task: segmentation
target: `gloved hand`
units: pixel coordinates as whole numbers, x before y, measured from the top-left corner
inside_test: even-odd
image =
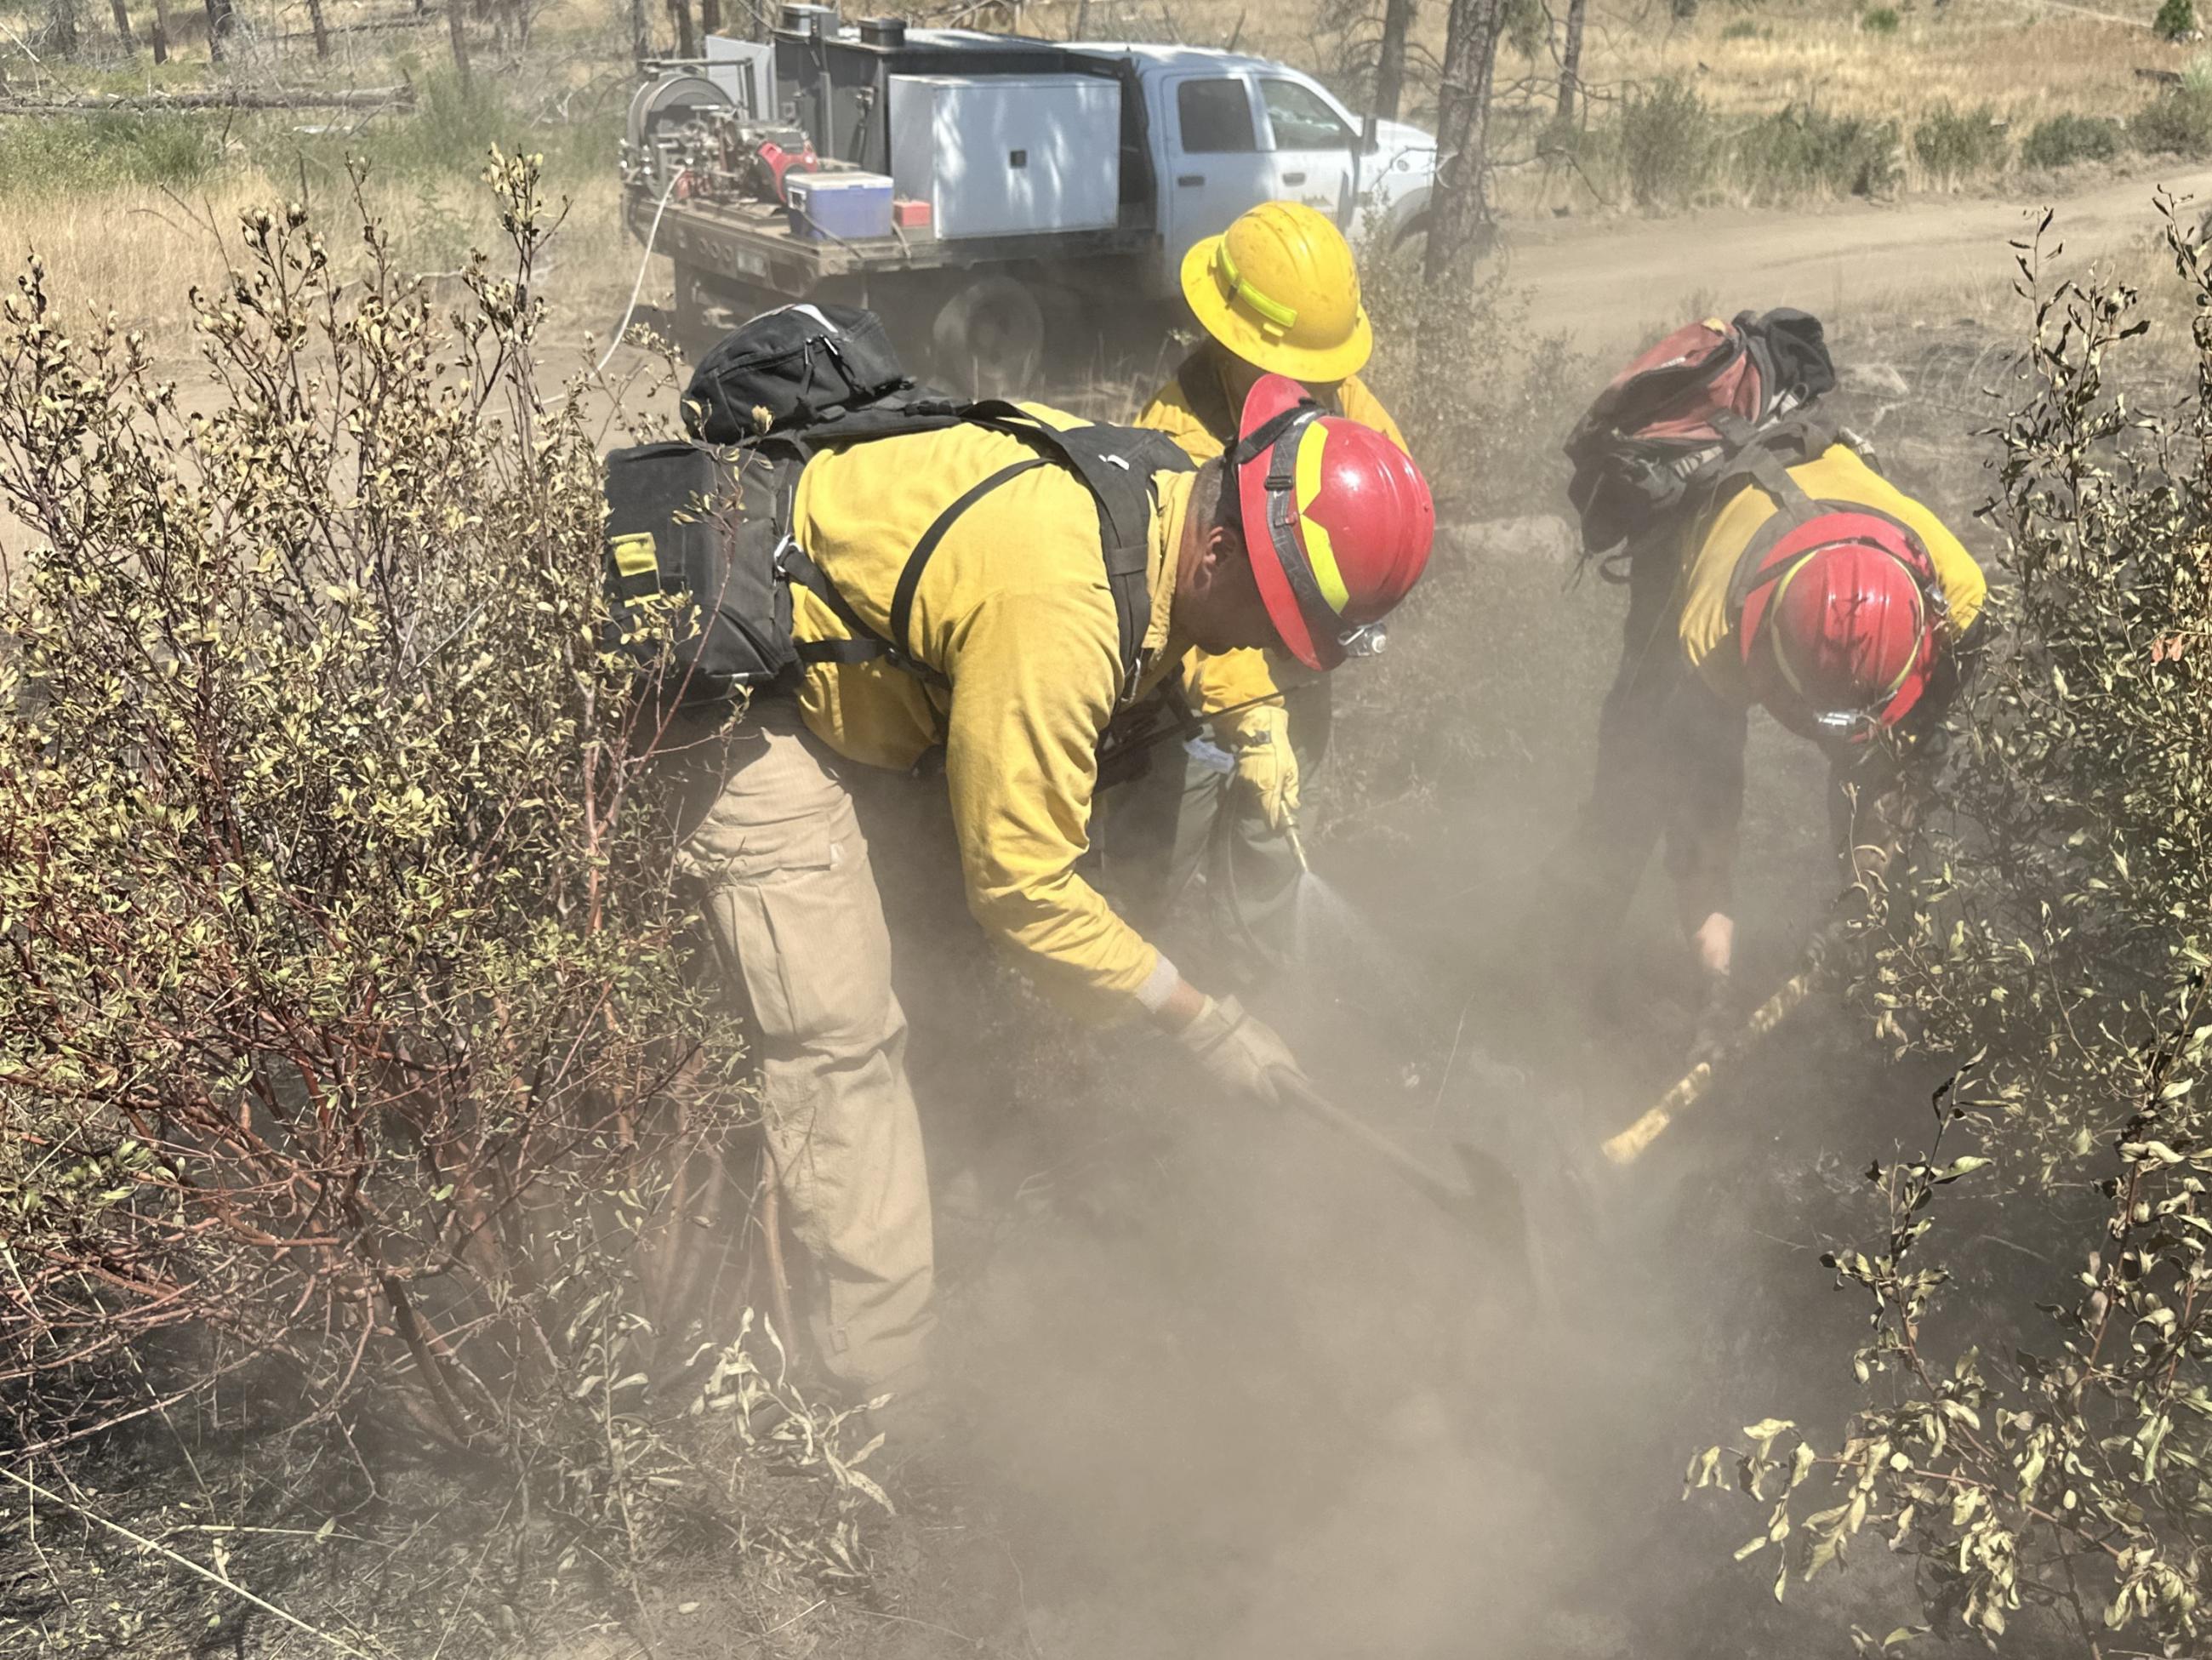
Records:
[[[1238,788],[1246,791],[1270,829],[1279,832],[1286,829],[1294,822],[1299,806],[1300,783],[1298,764],[1289,739],[1289,715],[1279,705],[1262,705],[1243,713],[1237,735],[1236,774]]]
[[[1689,936],[1701,986],[1698,1013],[1688,1061],[1692,1066],[1715,1061],[1738,1031],[1737,1011],[1733,992],[1732,968],[1734,924],[1730,915],[1716,910],[1707,915]]]
[[[1303,1075],[1295,1057],[1280,1037],[1265,1024],[1246,1013],[1233,996],[1206,1000],[1198,1014],[1175,1036],[1210,1077],[1224,1088],[1271,1105],[1280,1104],[1279,1074]]]

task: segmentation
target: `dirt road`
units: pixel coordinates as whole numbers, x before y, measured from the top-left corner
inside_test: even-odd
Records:
[[[1794,304],[1829,315],[2000,295],[2014,273],[2008,241],[2030,230],[2046,204],[2057,210],[2051,234],[2071,261],[2144,245],[2156,230],[2152,197],[2160,185],[2201,204],[2212,195],[2212,169],[2146,170],[2059,197],[1917,198],[1897,205],[1850,204],[1824,212],[1789,215],[1722,209],[1668,220],[1583,220],[1513,227],[1509,268],[1513,280],[1535,292],[1535,320],[1546,331],[1563,331],[1589,349],[1619,346],[1678,322],[1688,312]]]

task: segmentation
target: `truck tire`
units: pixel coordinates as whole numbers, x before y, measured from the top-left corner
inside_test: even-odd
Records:
[[[678,264],[673,267],[674,289],[673,326],[678,346],[687,361],[694,362],[738,324],[782,301],[778,295],[713,276],[697,267]]]
[[[1011,276],[995,273],[976,277],[951,289],[942,301],[931,324],[931,348],[938,376],[976,396],[1030,392],[1043,354],[1045,326],[1042,306],[1029,285]]]

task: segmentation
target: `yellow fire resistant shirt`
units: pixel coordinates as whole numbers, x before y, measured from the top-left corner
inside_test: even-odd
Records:
[[[1182,684],[1194,711],[1204,716],[1237,708],[1220,723],[1236,729],[1243,715],[1280,690],[1274,667],[1263,650],[1248,649],[1215,655],[1193,648],[1182,664]],[[1200,464],[1226,453],[1225,437],[1209,428],[1191,406],[1181,384],[1180,373],[1163,386],[1137,417],[1136,425],[1162,431]],[[1335,388],[1339,406],[1345,417],[1382,432],[1403,451],[1409,448],[1394,420],[1358,376],[1349,376]]]
[[[1159,958],[1073,869],[1086,844],[1099,741],[1115,705],[1121,672],[1116,614],[1106,577],[1095,499],[1073,473],[1048,464],[991,490],[953,523],[920,581],[911,617],[915,655],[953,683],[950,695],[883,662],[810,666],[799,699],[809,728],[842,755],[866,763],[904,770],[941,741],[970,910],[989,933],[1020,955],[1043,989],[1077,1012],[1102,1021],[1127,1014]],[[1016,437],[969,425],[878,441],[818,456],[805,467],[795,497],[794,537],[868,627],[888,636],[891,599],[912,549],[945,508],[992,472],[1038,452]],[[1153,608],[1146,642],[1152,680],[1176,660],[1170,636],[1174,559],[1193,481],[1182,474],[1159,477],[1148,574]],[[793,587],[795,635],[801,642],[846,638],[847,631],[817,595]],[[1027,406],[1055,426],[1081,424],[1061,412]]]
[[[1729,591],[1743,551],[1778,509],[1771,497],[1755,485],[1741,491],[1724,505],[1686,566],[1679,635],[1683,651],[1715,690],[1732,699],[1749,702],[1750,693],[1729,602]],[[1905,524],[1917,536],[1930,555],[1956,639],[1979,613],[1987,594],[1983,572],[1955,536],[1926,506],[1896,489],[1847,447],[1838,443],[1816,460],[1790,468],[1790,477],[1814,500],[1872,508]]]

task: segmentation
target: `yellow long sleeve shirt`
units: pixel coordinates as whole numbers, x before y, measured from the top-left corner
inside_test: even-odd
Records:
[[[1735,701],[1749,702],[1752,696],[1736,640],[1736,618],[1729,600],[1729,590],[1742,553],[1780,508],[1764,490],[1755,486],[1743,489],[1726,502],[1685,563],[1679,640],[1690,662],[1717,693]],[[1928,507],[1899,490],[1845,445],[1832,446],[1817,459],[1789,469],[1790,476],[1814,502],[1835,502],[1874,508],[1906,525],[1921,541],[1930,556],[1956,638],[1974,621],[1987,596],[1983,571],[1955,536]]]
[[[1262,650],[1247,649],[1215,654],[1192,648],[1182,663],[1182,684],[1194,712],[1206,717],[1236,709],[1220,722],[1235,731],[1244,711],[1255,710],[1281,690],[1274,666]],[[1183,387],[1181,370],[1155,393],[1134,424],[1163,432],[1200,465],[1225,453],[1232,435],[1215,430],[1194,408]],[[1345,417],[1382,433],[1403,451],[1408,448],[1402,434],[1383,405],[1357,375],[1348,377],[1335,388],[1338,406]],[[1224,387],[1223,407],[1232,407]]]
[[[1118,624],[1104,568],[1095,499],[1074,475],[1050,465],[1021,474],[984,496],[951,526],[919,582],[909,631],[915,656],[951,682],[950,692],[880,661],[807,666],[798,700],[809,728],[841,754],[864,763],[904,770],[941,742],[969,908],[984,929],[1019,958],[1047,993],[1077,1012],[1103,1021],[1128,1014],[1160,958],[1073,870],[1087,843],[1097,745],[1115,706],[1121,676]],[[977,482],[1036,451],[1016,437],[972,426],[876,441],[815,458],[802,472],[792,526],[796,539],[869,629],[887,635],[893,594],[911,550],[941,511]],[[1190,494],[1190,474],[1158,477],[1148,573],[1153,606],[1146,643],[1148,682],[1174,663],[1182,643],[1170,640],[1173,563]],[[817,595],[793,587],[795,637],[803,642],[848,638],[848,631]],[[1063,428],[1077,418],[1032,404],[1031,413]]]

